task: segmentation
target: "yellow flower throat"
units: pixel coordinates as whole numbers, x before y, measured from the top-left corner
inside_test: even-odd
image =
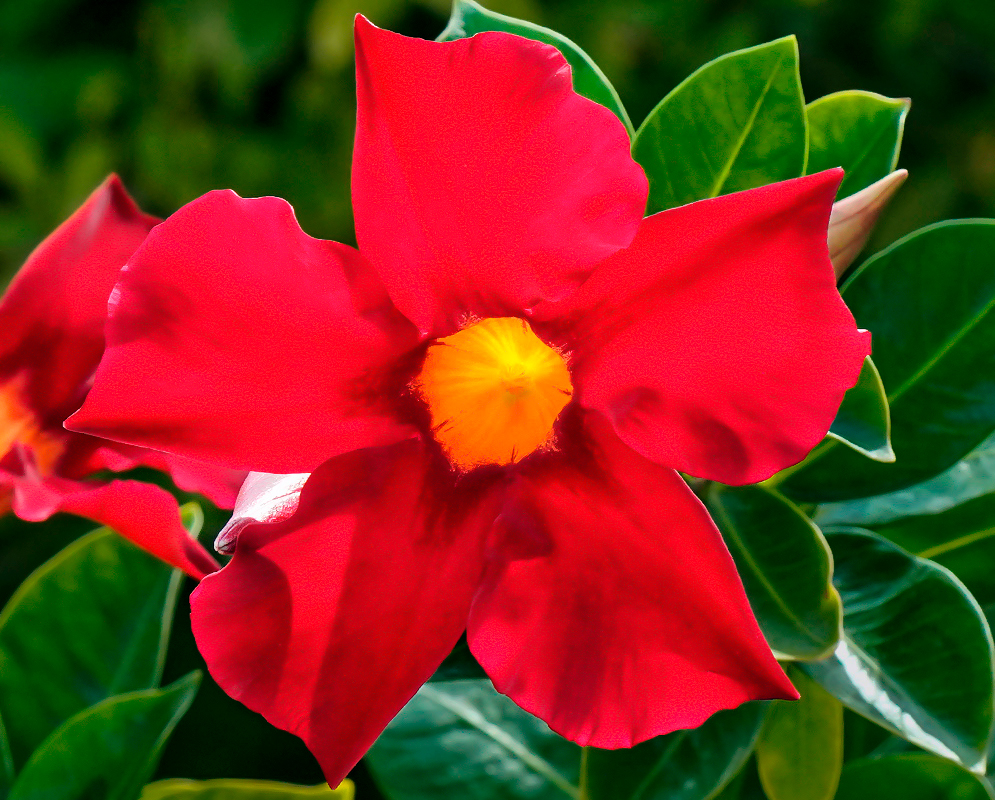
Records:
[[[42,475],[48,475],[64,449],[60,439],[41,429],[35,416],[22,401],[22,382],[15,379],[0,384],[0,458],[7,454],[16,443],[29,446],[33,452],[37,468]]]
[[[429,409],[434,436],[455,466],[465,470],[487,464],[503,465],[517,462],[533,452],[551,444],[553,424],[572,396],[572,386],[567,365],[562,355],[539,339],[524,320],[516,318],[486,318],[429,345],[423,367],[415,383]]]

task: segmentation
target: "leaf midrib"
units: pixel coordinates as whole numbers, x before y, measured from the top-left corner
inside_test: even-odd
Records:
[[[714,504],[719,516],[725,524],[723,532],[728,534],[734,541],[751,571],[754,573],[782,613],[797,626],[799,631],[803,634],[815,645],[821,645],[820,640],[812,633],[808,629],[800,618],[787,606],[761,569],[759,565],[753,558],[724,507],[719,496]]]
[[[784,60],[782,56],[778,61],[753,108],[740,136],[725,164],[711,187],[709,197],[715,197],[719,195],[732,170],[733,165],[738,158],[747,138],[752,131],[761,108],[776,78],[784,65]]]
[[[927,362],[922,365],[914,374],[907,379],[887,398],[890,406],[904,395],[906,391],[914,385],[929,372],[950,352],[954,349],[964,337],[978,326],[995,306],[995,294],[979,313],[956,331],[947,339]]]
[[[848,174],[851,175],[857,172],[858,168],[865,162],[881,140],[890,133],[892,124],[895,121],[889,117],[887,124],[880,127],[857,157],[852,163]],[[889,162],[893,169],[895,159],[894,154],[897,144],[892,149],[892,157]],[[847,197],[867,187],[862,187],[842,196]]]
[[[915,554],[919,557],[932,560],[937,557],[995,536],[995,527],[990,527],[982,530],[963,535],[947,542],[928,548]]]
[[[419,690],[425,698],[438,704],[487,736],[518,758],[536,773],[543,777],[573,800],[581,800],[580,790],[557,771],[551,764],[522,745],[498,726],[486,720],[477,709],[468,704],[453,698],[427,684]]]

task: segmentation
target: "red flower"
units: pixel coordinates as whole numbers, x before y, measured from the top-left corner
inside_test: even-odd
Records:
[[[235,468],[277,473],[311,473],[293,515],[293,486],[273,511],[247,514],[272,521],[242,526],[232,562],[202,582],[192,597],[194,632],[212,674],[227,692],[306,741],[334,786],[467,630],[471,650],[502,691],[573,741],[612,749],[700,723],[714,712],[755,698],[796,697],[755,623],[730,556],[706,511],[675,470],[729,483],[756,482],[799,460],[824,436],[870,345],[836,292],[825,236],[840,169],[641,218],[648,185],[613,114],[573,92],[568,65],[550,46],[495,32],[445,44],[415,40],[377,29],[361,18],[357,24],[358,120],[353,168],[353,201],[359,250],[305,236],[285,201],[216,191],[191,203],[154,230],[130,260],[114,295],[104,362],[74,428]]]
[[[108,298],[121,268],[159,220],[140,212],[115,176],[111,177],[66,221],[33,252],[0,301],[0,514],[11,509],[24,520],[40,521],[59,511],[77,514],[109,526],[166,561],[198,578],[218,568],[215,562],[183,529],[176,500],[161,487],[132,480],[89,480],[96,472],[126,470],[141,465],[167,470],[180,488],[203,493],[220,506],[231,508],[244,473],[199,463],[188,458],[106,441],[63,429],[63,420],[81,405],[104,348],[104,329]]]

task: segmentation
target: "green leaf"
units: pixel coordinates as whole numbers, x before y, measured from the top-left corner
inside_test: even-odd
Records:
[[[0,798],[6,798],[10,788],[13,784],[16,774],[12,755],[10,749],[5,727],[0,717]]]
[[[696,729],[679,731],[644,742],[631,749],[613,750],[588,749],[586,769],[587,800],[707,800],[716,796],[739,771],[751,753],[763,723],[766,703],[746,703],[735,709],[718,712]]]
[[[804,669],[847,706],[916,745],[977,771],[984,771],[987,746],[995,717],[993,701],[993,649],[991,633],[979,606],[953,574],[930,561],[913,556],[875,533],[854,529],[825,532],[835,558],[834,582],[842,597],[844,609],[844,636],[831,659],[803,665]]]
[[[876,758],[867,758],[847,764],[843,771],[836,800],[881,800],[885,798],[900,798],[904,800],[992,800],[994,796],[985,780],[947,761],[927,754],[909,753]]]
[[[806,107],[809,136],[809,152],[807,172],[811,174],[841,165],[846,173],[838,194],[840,198],[849,196],[879,180],[894,170],[897,165],[906,116],[910,106],[909,99],[892,99],[871,92],[852,90],[834,93],[815,100]]]
[[[55,728],[72,715],[112,695],[156,686],[160,680],[176,597],[182,576],[108,529],[100,529],[76,541],[36,570],[19,588],[0,615],[0,712],[5,722],[15,765],[23,765],[32,751]]]
[[[842,292],[860,327],[873,331],[874,360],[888,393],[892,423],[892,441],[897,458],[896,464],[878,464],[830,441],[819,446],[800,467],[785,472],[778,480],[783,491],[799,501],[824,502],[883,494],[924,481],[951,467],[995,431],[995,400],[990,377],[995,367],[995,304],[995,270],[991,270],[991,255],[995,250],[995,220],[969,220],[940,223],[911,234],[865,262],[843,286]]]
[[[353,800],[355,794],[354,785],[347,779],[334,790],[325,785],[309,787],[269,781],[226,779],[203,781],[180,779],[169,779],[146,785],[139,800],[305,800],[313,798],[317,800]]]
[[[865,361],[856,385],[847,391],[828,435],[873,460],[888,463],[896,461],[890,440],[891,422],[887,396],[878,371],[869,355]]]
[[[367,761],[382,792],[393,800],[436,800],[441,797],[473,797],[478,800],[524,798],[531,800],[559,800],[579,797],[580,748],[551,732],[542,721],[526,712],[495,690],[487,679],[427,683],[390,724],[367,755]]]
[[[869,527],[912,516],[939,514],[960,504],[995,491],[995,434],[962,459],[942,473],[922,483],[882,495],[820,505],[816,511],[815,520],[819,525],[841,525],[852,524]]]
[[[33,754],[17,778],[8,800],[131,800],[136,797],[152,772],[171,732],[192,702],[200,681],[200,674],[194,671],[165,689],[154,689],[128,693],[108,698],[70,718],[52,733]]]
[[[995,561],[995,493],[968,501],[942,513],[907,517],[878,527],[876,531],[905,549],[932,560],[951,570],[963,583],[982,607],[995,603],[995,571],[990,567]]]
[[[633,158],[643,166],[651,183],[647,214],[703,199],[801,176],[805,171],[807,144],[805,109],[799,75],[797,41],[791,36],[725,55],[701,67],[666,96],[639,127],[633,141]]]
[[[761,782],[769,800],[832,800],[840,777],[843,759],[843,709],[839,702],[797,668],[791,668],[788,674],[802,698],[796,702],[773,701],[757,745],[757,762]]]
[[[612,111],[622,121],[631,137],[634,133],[632,124],[614,88],[594,61],[579,47],[563,35],[541,26],[491,11],[471,0],[454,0],[451,16],[447,26],[437,41],[450,41],[468,37],[485,31],[497,31],[513,34],[554,46],[561,52],[571,66],[575,91]]]
[[[840,636],[842,610],[839,596],[831,584],[832,560],[828,546],[817,527],[788,500],[761,487],[722,487],[716,484],[706,498],[706,502],[734,558],[753,610],[772,649],[786,657],[801,659],[823,658],[833,650]]]

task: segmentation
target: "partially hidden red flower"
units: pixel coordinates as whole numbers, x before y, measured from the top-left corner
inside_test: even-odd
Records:
[[[500,690],[576,743],[615,749],[704,721],[710,714],[754,698],[797,697],[757,628],[732,560],[707,512],[676,470],[732,484],[757,482],[798,461],[825,435],[870,346],[836,291],[825,235],[840,169],[690,205],[642,219],[648,186],[621,124],[609,111],[574,93],[566,60],[552,47],[499,32],[443,44],[412,39],[375,28],[360,17],[357,23],[358,120],[353,165],[353,201],[359,250],[304,235],[286,201],[215,192],[193,201],[154,230],[128,263],[112,301],[106,353],[74,428],[238,469],[302,475],[252,477],[221,547],[236,549],[231,563],[203,580],[192,596],[193,630],[212,675],[229,694],[305,740],[334,786],[467,630],[469,647]]]
[[[62,422],[82,403],[102,354],[108,299],[123,265],[159,220],[138,210],[116,176],[109,177],[74,214],[36,248],[0,300],[0,513],[11,510],[24,520],[40,521],[59,511],[74,513],[111,527],[159,557],[198,578],[218,568],[216,562],[183,528],[176,500],[161,487],[137,481],[101,479],[99,474],[145,466],[166,470],[180,488],[205,494],[217,504],[230,509],[245,473],[198,462],[189,458],[112,442],[65,430]]]

